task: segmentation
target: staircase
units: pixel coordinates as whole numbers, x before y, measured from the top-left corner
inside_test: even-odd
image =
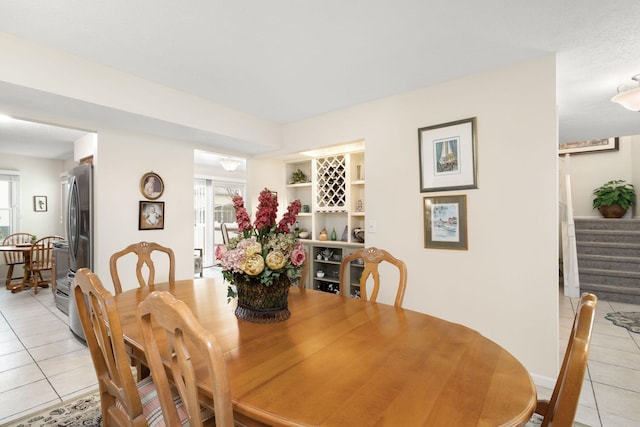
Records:
[[[595,218],[575,218],[576,243],[577,249],[580,292],[591,292],[597,295],[600,299],[614,301],[640,304],[640,219],[607,219]]]

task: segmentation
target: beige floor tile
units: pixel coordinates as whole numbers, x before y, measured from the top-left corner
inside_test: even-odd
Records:
[[[598,412],[594,407],[579,405],[576,412],[575,421],[588,425],[590,427],[604,427],[601,422]]]
[[[51,312],[45,307],[40,304],[34,305],[29,305],[13,307],[8,307],[3,310],[3,314],[7,321],[12,325],[15,323],[19,323],[24,320],[29,320],[30,318],[37,317],[45,315],[49,316],[53,316]]]
[[[622,415],[618,414],[613,414],[606,412],[600,411],[600,417],[602,421],[602,427],[635,427],[640,426],[640,422],[636,420],[631,419],[627,418]]]
[[[589,360],[601,362],[634,369],[640,366],[640,352],[629,352],[597,346],[592,346],[590,351]]]
[[[15,333],[9,328],[0,331],[0,345],[5,342],[11,341],[17,338]]]
[[[622,367],[603,363],[595,361],[589,361],[589,373],[590,371],[592,381],[602,384],[609,385],[635,392],[640,393],[640,370]]]
[[[54,343],[68,339],[71,333],[66,326],[62,326],[49,332],[33,335],[26,336],[22,338],[23,345],[28,349],[34,348],[42,345]]]
[[[47,376],[47,377],[58,395],[64,396],[79,392],[83,390],[88,391],[88,389],[97,389],[97,379],[93,364],[85,364],[78,367],[71,372],[65,372],[57,375]]]
[[[35,347],[29,348],[29,352],[35,361],[40,361],[62,355],[80,350],[85,350],[88,348],[75,338],[69,338],[72,332],[68,331],[65,338],[59,341]]]
[[[23,351],[19,351],[0,356],[0,372],[4,372],[23,366],[27,365],[34,362],[32,358],[26,350],[21,350]]]
[[[34,361],[26,365],[17,368],[2,372],[0,372],[0,390],[5,391],[44,379],[46,377]]]
[[[47,407],[61,401],[53,389],[46,380],[40,380],[6,392],[0,392],[0,426],[11,420],[19,418],[39,409]]]
[[[93,365],[88,348],[70,353],[58,356],[40,361],[38,364],[47,377],[48,377],[68,372],[73,372],[86,365]]]
[[[638,349],[634,342],[627,336],[626,337],[622,337],[605,334],[593,333],[592,336],[592,346],[606,347],[608,349],[614,349],[621,350],[629,352],[633,352],[638,351]]]
[[[624,414],[623,417],[633,420],[638,424],[635,425],[640,425],[640,394],[638,393],[607,385],[594,383],[593,386],[598,404],[598,408],[601,413],[605,412],[610,414],[619,415]]]
[[[13,353],[24,350],[25,348],[17,337],[4,342],[0,346],[0,355],[4,355]]]
[[[614,325],[612,322],[608,321],[605,324],[605,322],[594,324],[594,333],[603,334],[620,337],[627,339],[631,336],[625,328]]]

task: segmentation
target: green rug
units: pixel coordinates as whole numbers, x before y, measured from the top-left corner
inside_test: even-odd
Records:
[[[614,312],[612,313],[608,313],[604,318],[611,321],[615,324],[614,325],[626,328],[630,331],[636,333],[640,333],[640,312]]]
[[[101,425],[101,408],[99,395],[97,391],[92,391],[91,393],[52,406],[16,420],[6,425],[6,427],[47,427],[51,426],[64,427],[97,427]]]

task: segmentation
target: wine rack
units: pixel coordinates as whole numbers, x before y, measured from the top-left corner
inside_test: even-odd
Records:
[[[346,159],[344,155],[333,156],[318,158],[316,160],[316,174],[317,178],[316,191],[316,210],[320,212],[347,212],[346,165]]]

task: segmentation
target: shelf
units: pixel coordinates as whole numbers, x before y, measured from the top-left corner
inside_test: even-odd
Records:
[[[312,213],[307,212],[305,213],[302,212],[298,213],[297,217],[311,217],[312,215]]]
[[[339,284],[339,279],[337,278],[329,278],[326,276],[325,276],[321,278],[319,277],[314,277],[314,280],[321,282],[325,282]]]
[[[351,182],[351,185],[365,185],[365,180],[356,180]]]
[[[363,217],[365,216],[365,212],[354,212],[350,214],[352,215],[350,216],[359,217]]]
[[[288,188],[296,188],[307,187],[311,187],[312,183],[310,182],[308,182],[306,183],[287,184],[286,187]]]
[[[320,260],[314,259],[314,262],[322,264],[327,264],[340,265],[341,263],[341,261],[325,260]]]

